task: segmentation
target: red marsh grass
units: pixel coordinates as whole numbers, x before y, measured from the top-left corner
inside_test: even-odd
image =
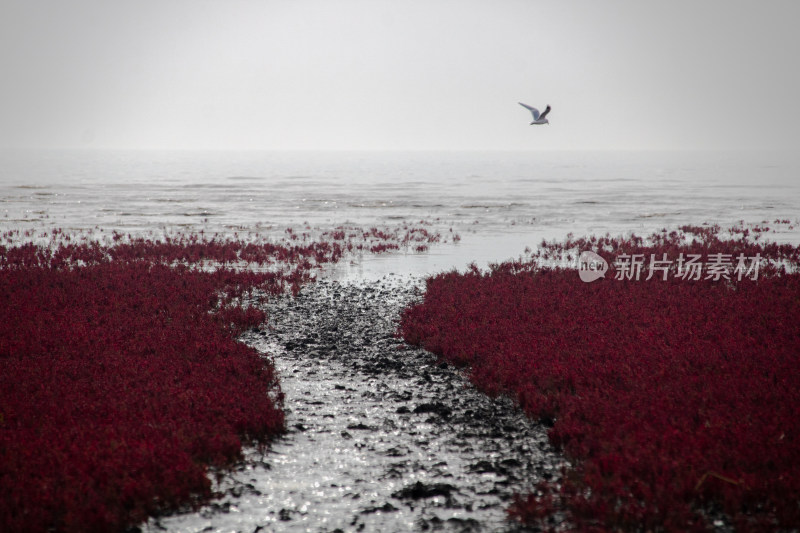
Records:
[[[529,416],[551,425],[549,440],[566,454],[573,465],[559,482],[542,483],[534,494],[520,496],[509,512],[523,522],[548,528],[548,517],[559,511],[580,531],[705,531],[715,518],[723,518],[743,532],[800,526],[800,272],[800,247],[753,242],[740,227],[723,240],[717,227],[685,227],[679,232],[663,232],[649,237],[571,239],[564,243],[544,243],[532,258],[495,265],[487,271],[448,272],[429,278],[423,301],[404,311],[399,333],[411,344],[422,346],[450,362],[469,368],[472,383],[488,394],[513,396]],[[612,265],[623,253],[677,259],[680,254],[731,254],[735,266],[738,254],[764,259],[757,280],[751,275],[715,281],[680,279],[673,265],[666,281],[661,277],[617,280],[613,271],[591,283],[582,283],[575,269],[542,265],[545,261],[585,250],[595,250]]]
[[[160,238],[129,237],[116,233],[105,244],[88,235],[71,235],[59,230],[38,237],[43,243],[22,242],[34,235],[5,232],[0,250],[0,531],[120,531],[169,510],[196,505],[212,497],[209,468],[225,468],[241,457],[242,443],[264,443],[284,429],[281,389],[271,363],[235,339],[244,330],[264,323],[265,312],[241,305],[242,296],[258,288],[272,295],[311,281],[314,267],[339,260],[348,250],[383,250],[424,240],[418,230],[375,230],[319,242],[250,242],[233,238],[182,235]],[[425,243],[439,235],[424,232]]]

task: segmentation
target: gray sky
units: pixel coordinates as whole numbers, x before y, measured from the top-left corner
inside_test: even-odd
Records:
[[[800,72],[798,68],[800,3],[795,1],[505,1],[398,1],[144,0],[119,2],[110,0],[0,0],[0,144],[149,148],[362,149],[585,149],[760,148],[797,149],[800,138]],[[528,126],[530,116],[517,101],[540,107],[553,105],[550,126]]]

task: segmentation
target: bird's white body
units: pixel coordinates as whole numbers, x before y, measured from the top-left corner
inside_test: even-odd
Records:
[[[523,103],[519,101],[519,104],[529,110],[532,114],[533,120],[529,125],[534,125],[549,124],[549,120],[544,117],[549,113],[551,109],[549,104],[544,111],[540,113],[538,109]]]

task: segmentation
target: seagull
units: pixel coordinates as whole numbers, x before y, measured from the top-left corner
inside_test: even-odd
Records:
[[[520,102],[519,104],[529,110],[532,114],[534,120],[529,124],[532,125],[549,124],[549,121],[545,118],[551,110],[551,106],[547,105],[546,109],[540,114],[538,109]]]

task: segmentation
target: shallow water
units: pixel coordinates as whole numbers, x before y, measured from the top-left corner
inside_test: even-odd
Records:
[[[577,235],[633,232],[644,233],[685,224],[717,223],[725,227],[742,220],[751,223],[788,219],[797,222],[800,213],[800,155],[774,152],[332,152],[76,152],[0,153],[0,229],[98,229],[128,233],[171,230],[218,232],[228,234],[254,231],[279,237],[287,226],[327,229],[343,224],[369,226],[426,220],[447,237],[451,228],[463,238],[458,244],[434,247],[428,254],[393,254],[341,263],[331,274],[339,278],[377,278],[389,273],[422,275],[465,266],[473,261],[480,265],[516,257],[545,238],[563,238],[569,231]],[[800,243],[800,223],[791,230],[785,225],[769,237],[777,241]]]

